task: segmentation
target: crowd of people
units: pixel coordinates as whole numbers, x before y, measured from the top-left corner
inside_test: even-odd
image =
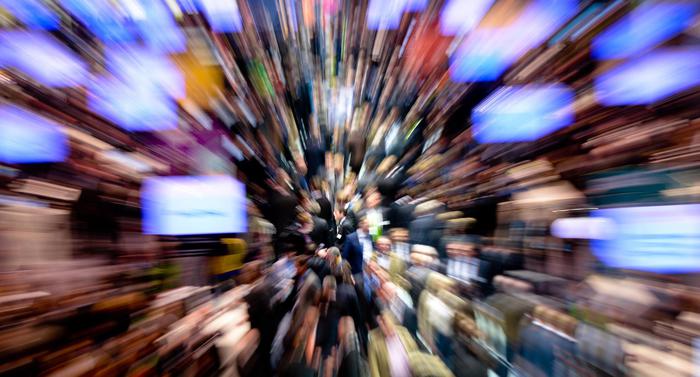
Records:
[[[284,191],[272,204],[276,207],[277,231],[274,242],[275,262],[249,296],[252,326],[260,329],[260,370],[270,374],[289,375],[400,377],[407,376],[454,376],[439,351],[446,339],[422,339],[431,325],[420,326],[430,315],[419,310],[419,302],[428,300],[424,292],[429,275],[435,281],[460,279],[466,284],[479,282],[479,269],[474,244],[464,235],[473,219],[461,218],[459,212],[445,212],[440,202],[415,200],[405,197],[398,200],[385,196],[375,187],[369,186],[356,195],[348,187],[332,201],[317,192],[293,195]]]

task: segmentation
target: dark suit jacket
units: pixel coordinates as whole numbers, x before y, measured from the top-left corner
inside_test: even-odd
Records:
[[[440,241],[442,236],[443,226],[442,222],[433,215],[429,215],[427,216],[419,217],[411,221],[409,228],[411,244],[418,244],[427,245],[433,247],[438,251],[440,247]]]
[[[354,231],[352,221],[346,217],[346,218],[341,219],[338,226],[334,233],[336,238],[334,243],[340,248],[342,248],[348,235]]]
[[[323,219],[317,216],[313,216],[313,229],[309,235],[312,240],[316,245],[317,249],[322,243],[326,247],[330,246],[330,229],[328,223]]]
[[[352,274],[357,274],[362,272],[363,262],[363,248],[358,236],[357,232],[353,232],[347,236],[344,246],[343,245],[342,257],[350,264],[351,268]]]
[[[413,213],[416,205],[409,204],[401,205],[396,203],[392,203],[388,215],[390,223],[389,227],[394,228],[404,228],[408,229],[413,218]]]
[[[363,324],[364,322],[360,308],[359,300],[354,286],[345,283],[341,283],[337,285],[336,296],[336,301],[341,317],[346,316],[351,316],[359,333],[359,329]]]

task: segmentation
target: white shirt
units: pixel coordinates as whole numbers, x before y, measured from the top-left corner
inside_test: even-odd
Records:
[[[390,268],[391,261],[389,256],[384,254],[378,253],[377,260],[377,264],[384,269],[388,271]]]
[[[396,242],[393,246],[394,251],[399,257],[405,261],[411,260],[410,259],[410,248],[409,244],[402,242]]]
[[[478,277],[479,260],[476,258],[468,258],[462,257],[460,258],[452,258],[448,260],[447,265],[447,274],[448,276],[467,281],[474,280],[479,280]]]
[[[371,237],[367,234],[360,230],[357,230],[357,233],[359,241],[362,246],[363,250],[363,260],[367,263],[370,261],[373,250],[372,242]]]
[[[391,377],[410,377],[411,375],[409,364],[405,348],[396,334],[394,334],[385,338],[388,352],[390,356],[389,358]]]
[[[369,209],[366,216],[370,226],[369,232],[373,235],[379,235],[379,231],[382,227],[383,221],[382,211],[375,208]]]

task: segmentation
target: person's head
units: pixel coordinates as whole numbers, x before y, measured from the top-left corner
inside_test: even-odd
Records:
[[[297,275],[303,275],[303,274],[308,268],[308,263],[309,257],[305,255],[294,255],[293,258],[295,265],[297,273]]]
[[[353,285],[353,281],[351,269],[346,261],[343,261],[337,265],[334,271],[334,274],[338,283]]]
[[[336,247],[331,247],[327,249],[326,258],[330,263],[336,264],[339,260],[341,255],[340,250]]]
[[[390,230],[390,238],[392,242],[392,243],[403,242],[408,242],[409,238],[408,230],[404,228],[395,228]]]
[[[299,305],[309,306],[317,304],[320,298],[321,294],[321,285],[317,276],[315,273],[310,273],[303,282],[301,287],[299,291]]]
[[[393,299],[396,294],[396,286],[393,282],[387,281],[385,281],[382,285],[380,294],[381,294],[383,299],[388,302],[389,301]]]
[[[376,250],[384,254],[389,254],[391,251],[392,242],[391,241],[388,237],[379,237],[376,242]]]
[[[309,200],[307,206],[309,213],[316,216],[320,215],[321,209],[320,205],[317,201],[313,200]]]
[[[300,212],[297,218],[302,228],[308,227],[308,226],[312,225],[313,222],[311,214],[307,212]]]
[[[429,267],[433,266],[437,257],[437,253],[434,248],[426,245],[413,245],[410,256],[412,264],[421,266],[425,267]]]
[[[328,302],[335,301],[336,295],[335,296],[337,287],[336,278],[333,276],[329,275],[324,278],[323,283],[323,301]]]
[[[337,205],[333,212],[334,214],[335,220],[338,221],[342,220],[345,215],[345,210],[343,206],[339,206]]]
[[[388,311],[382,310],[381,314],[377,316],[377,322],[381,331],[385,336],[389,336],[393,335],[394,331],[394,326],[392,321],[391,316]]]
[[[451,242],[446,245],[447,254],[451,258],[467,257],[472,258],[478,257],[477,250],[474,244],[465,242]]]
[[[368,233],[369,231],[369,224],[368,219],[364,216],[362,217],[361,217],[358,223],[358,229],[364,232],[364,233]]]
[[[379,206],[381,202],[381,196],[379,192],[375,189],[371,189],[367,194],[365,198],[365,208],[375,208]]]

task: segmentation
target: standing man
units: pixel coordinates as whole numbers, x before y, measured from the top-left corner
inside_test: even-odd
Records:
[[[369,223],[369,230],[370,234],[374,240],[378,239],[382,234],[385,219],[388,219],[388,212],[386,208],[381,207],[381,203],[382,199],[380,193],[375,189],[370,189],[365,197],[363,209],[360,212],[361,217],[366,217]]]
[[[354,232],[348,235],[345,242],[342,255],[343,259],[347,260],[350,265],[354,280],[358,284],[362,284],[363,280],[363,264],[369,261],[374,250],[374,246],[369,231],[369,224],[366,218],[362,217],[359,222],[357,231]]]
[[[334,215],[336,226],[334,234],[335,240],[335,244],[338,248],[342,249],[346,239],[349,234],[353,233],[354,229],[353,228],[352,221],[346,216],[346,212],[344,208],[341,204],[337,204],[334,211]]]

